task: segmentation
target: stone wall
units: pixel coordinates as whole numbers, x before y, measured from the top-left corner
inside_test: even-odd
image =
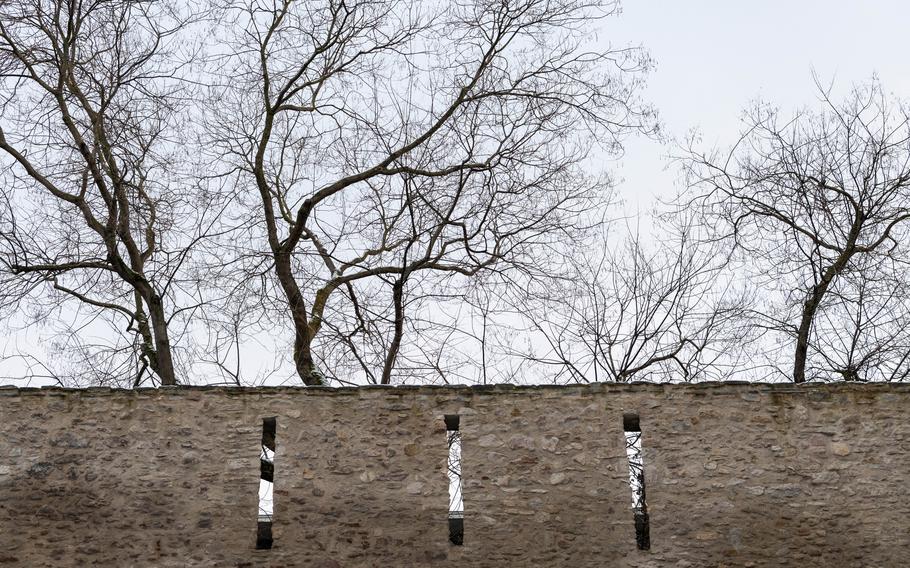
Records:
[[[558,387],[415,387],[340,389],[254,388],[170,388],[133,391],[0,388],[0,566],[313,566],[596,566],[600,567],[815,566],[908,566],[910,555],[910,385],[770,385],[729,383],[693,385],[597,385]],[[651,537],[651,550],[637,550],[623,431],[623,413],[640,415]],[[255,550],[262,420],[277,416],[273,549]],[[445,414],[460,415],[465,511],[464,546],[454,546],[448,540]]]

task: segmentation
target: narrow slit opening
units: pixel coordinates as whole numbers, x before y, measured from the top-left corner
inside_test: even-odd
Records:
[[[632,495],[632,507],[633,511],[637,546],[639,550],[650,550],[649,514],[647,509],[646,496],[645,475],[642,454],[642,435],[639,415],[632,413],[623,415],[623,426],[625,438],[625,444],[629,467],[629,479]]]
[[[274,503],[273,499],[274,492],[276,440],[276,431],[277,421],[275,417],[263,418],[263,424],[260,459],[260,477],[257,524],[257,530],[256,549],[271,549],[273,544],[272,529]]]
[[[449,502],[448,517],[449,539],[453,545],[463,545],[464,527],[463,485],[462,480],[461,457],[461,450],[460,417],[456,415],[444,415],[448,450],[447,469],[449,484]]]

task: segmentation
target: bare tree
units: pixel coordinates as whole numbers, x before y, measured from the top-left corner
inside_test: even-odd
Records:
[[[905,275],[907,267],[905,261],[892,258],[864,255],[849,266],[850,273],[844,274],[832,283],[817,313],[807,356],[807,376],[825,379],[863,381],[877,380],[902,381],[910,375],[910,290]]]
[[[223,170],[243,191],[237,214],[249,240],[236,246],[246,260],[238,274],[262,286],[259,293],[291,317],[295,370],[305,384],[320,384],[335,361],[356,361],[372,382],[390,382],[393,368],[416,352],[404,336],[415,327],[416,306],[432,287],[454,298],[485,270],[546,270],[547,250],[574,244],[577,233],[599,223],[596,211],[608,193],[609,181],[588,171],[592,147],[615,152],[623,134],[649,125],[649,110],[638,105],[633,95],[649,60],[639,48],[586,50],[588,24],[617,10],[615,1],[547,0],[424,2],[413,0],[324,0],[320,2],[253,0],[225,0],[222,7],[225,54],[214,59],[221,78],[212,90],[208,123],[214,159],[230,165]],[[261,280],[264,269],[272,270],[273,280]]]
[[[738,370],[737,345],[744,340],[741,322],[747,300],[737,288],[723,277],[726,259],[717,248],[701,242],[692,235],[693,227],[684,223],[678,232],[669,231],[650,246],[644,244],[637,231],[617,244],[611,244],[608,234],[582,258],[577,259],[558,287],[548,286],[532,292],[528,315],[532,332],[543,345],[531,349],[528,356],[549,371],[557,382],[620,381],[695,381],[727,378]],[[670,226],[665,219],[662,224],[666,230]]]
[[[804,111],[788,117],[769,105],[758,105],[746,114],[744,134],[729,152],[702,153],[691,149],[686,161],[692,187],[685,204],[703,213],[706,226],[716,228],[715,236],[731,239],[748,278],[762,287],[770,300],[756,311],[758,326],[792,340],[792,371],[784,371],[798,384],[808,379],[855,378],[875,375],[874,369],[893,366],[893,377],[904,376],[908,351],[904,328],[908,299],[902,275],[907,263],[907,230],[910,217],[910,123],[905,105],[887,98],[878,82],[855,88],[842,104],[832,101],[828,90],[821,89],[823,109],[817,112]]]
[[[9,0],[0,5],[0,149],[6,157],[0,194],[0,262],[2,266],[0,307],[13,311],[31,304],[39,320],[51,313],[62,313],[71,322],[61,344],[66,359],[91,361],[102,382],[121,381],[128,372],[133,386],[144,382],[149,368],[161,384],[177,384],[173,337],[182,333],[180,313],[191,310],[199,298],[192,285],[197,278],[184,271],[191,245],[213,226],[204,192],[186,178],[184,110],[188,94],[181,76],[189,58],[182,50],[182,32],[191,20],[184,10],[166,1],[124,0]],[[80,339],[77,331],[107,324],[119,332],[104,346]]]

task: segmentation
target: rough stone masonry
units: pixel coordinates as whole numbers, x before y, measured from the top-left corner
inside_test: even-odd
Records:
[[[687,385],[603,384],[557,387],[171,388],[139,391],[0,388],[0,566],[234,566],[238,567],[467,566],[668,567],[751,566],[909,566],[910,558],[910,384],[783,385],[726,383]],[[637,549],[622,415],[639,415],[650,522],[650,550]],[[464,544],[455,546],[448,540],[445,414],[460,416],[464,494]],[[275,500],[272,549],[256,550],[257,509],[263,418],[276,417]]]

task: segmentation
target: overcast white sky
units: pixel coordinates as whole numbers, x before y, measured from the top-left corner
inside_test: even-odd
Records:
[[[727,144],[737,135],[741,110],[755,98],[773,102],[786,109],[816,103],[819,96],[812,79],[813,69],[824,82],[834,80],[837,94],[877,73],[885,89],[910,100],[910,63],[908,59],[907,25],[910,20],[910,2],[893,0],[686,0],[625,0],[622,14],[605,22],[602,39],[618,44],[637,43],[648,49],[656,64],[644,96],[656,106],[667,134],[680,137],[695,126],[703,133],[706,145]],[[655,195],[671,195],[678,176],[676,170],[665,171],[667,148],[647,139],[629,142],[618,174],[625,180],[619,190],[631,210],[647,209]]]
[[[734,0],[625,0],[622,15],[604,21],[599,39],[620,46],[638,44],[648,49],[657,66],[651,74],[643,97],[657,107],[666,134],[682,138],[690,128],[699,128],[707,145],[730,143],[738,133],[740,112],[750,101],[760,98],[792,109],[817,103],[818,95],[812,76],[813,69],[823,81],[834,81],[836,93],[842,93],[854,83],[864,81],[877,73],[886,90],[910,101],[910,64],[907,60],[906,26],[910,19],[910,3],[893,0],[766,0],[756,1]],[[637,139],[628,142],[625,155],[612,169],[624,180],[618,188],[629,212],[646,211],[658,196],[671,196],[679,176],[675,169],[666,169],[668,148],[655,140]],[[41,356],[41,330],[0,338],[4,354],[19,350]],[[0,376],[16,376],[24,371],[9,360],[0,369]]]

